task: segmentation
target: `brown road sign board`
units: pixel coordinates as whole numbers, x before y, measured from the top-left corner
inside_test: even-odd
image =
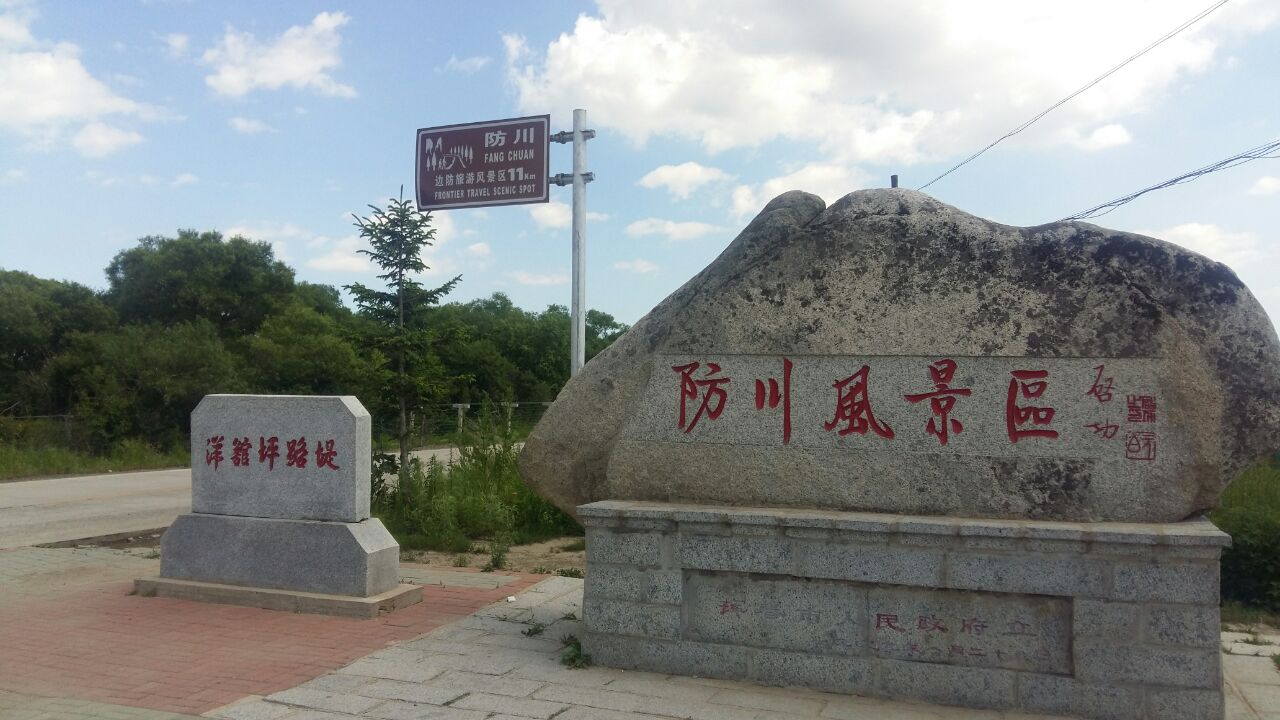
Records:
[[[542,115],[419,129],[417,133],[416,159],[417,203],[420,210],[524,204],[548,202],[549,142],[549,115]]]

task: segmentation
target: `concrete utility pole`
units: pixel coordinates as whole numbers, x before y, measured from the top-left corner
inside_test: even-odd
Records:
[[[572,268],[571,335],[570,344],[571,376],[577,374],[585,364],[586,322],[587,305],[586,300],[586,184],[594,179],[594,174],[586,171],[586,141],[595,136],[595,131],[586,129],[586,110],[576,108],[573,112],[573,129],[571,133],[561,132],[551,136],[551,141],[562,143],[572,141],[572,175],[558,174],[551,180],[558,186],[572,183]]]

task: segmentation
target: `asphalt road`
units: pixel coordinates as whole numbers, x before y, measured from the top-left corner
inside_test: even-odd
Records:
[[[180,514],[191,510],[191,474],[188,468],[166,470],[101,474],[10,482],[0,482],[0,549],[83,539],[166,527]],[[430,454],[443,462],[448,460],[453,450],[445,448],[414,453],[424,459]]]

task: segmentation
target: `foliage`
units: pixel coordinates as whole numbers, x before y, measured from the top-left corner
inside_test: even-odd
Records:
[[[490,565],[505,559],[505,546],[538,541],[583,531],[574,520],[535,494],[520,479],[516,465],[518,449],[505,424],[491,411],[481,413],[480,421],[471,428],[455,462],[446,466],[434,461],[425,466],[411,459],[409,471],[398,479],[375,478],[373,510],[406,549],[429,549],[461,553],[471,548],[473,539],[489,539]]]
[[[0,420],[10,423],[0,440],[9,452],[9,472],[39,474],[117,469],[125,459],[140,468],[172,463],[171,451],[186,445],[190,411],[203,395],[215,392],[356,395],[373,416],[375,433],[400,435],[399,390],[411,385],[414,403],[477,402],[486,397],[523,403],[512,419],[515,438],[528,432],[541,409],[530,402],[552,400],[568,378],[568,313],[556,304],[539,313],[516,308],[502,293],[471,302],[436,305],[420,302],[406,314],[405,335],[388,339],[384,302],[391,294],[369,290],[358,313],[347,308],[335,287],[295,281],[292,269],[275,258],[270,244],[183,229],[173,237],[149,236],[116,255],[107,269],[108,290],[100,293],[84,286],[0,269]],[[457,442],[455,413],[445,406],[410,409],[411,439]],[[626,328],[605,313],[588,314],[588,357],[602,349]],[[373,233],[388,232],[409,221],[392,216],[413,214],[407,202],[360,221]],[[452,284],[438,289],[408,289],[407,300],[437,302]],[[407,348],[405,381],[401,384],[394,371],[396,349]]]
[[[562,568],[556,571],[557,576],[580,579],[584,578],[584,573],[582,569],[578,568]]]
[[[117,254],[106,269],[109,287],[105,297],[124,323],[155,323],[169,325],[203,320],[213,324],[223,338],[239,337],[255,332],[266,318],[290,298],[294,290],[293,271],[275,258],[271,246],[264,242],[254,242],[238,236],[224,241],[220,233],[181,230],[176,238],[153,236],[141,238],[138,246]]]
[[[582,649],[580,640],[574,635],[570,635],[562,636],[561,641],[562,648],[561,655],[561,663],[571,668],[580,669],[590,666],[592,662],[590,654],[584,653]]]
[[[406,474],[409,449],[409,413],[433,398],[442,397],[446,390],[439,363],[430,355],[432,336],[425,329],[425,308],[436,304],[461,281],[461,275],[434,289],[427,289],[412,277],[429,269],[422,259],[422,250],[431,245],[436,232],[430,225],[431,214],[419,212],[413,203],[402,198],[389,200],[386,209],[370,206],[372,213],[369,217],[355,217],[355,223],[361,237],[369,241],[371,248],[358,251],[369,256],[384,272],[377,276],[388,285],[384,292],[357,283],[346,286],[363,314],[375,322],[380,331],[372,337],[375,346],[394,362],[394,374],[386,377],[385,394],[398,404],[399,471],[402,481]]]
[[[36,446],[5,442],[0,442],[0,481],[4,480],[85,473],[106,473],[127,470],[173,468],[186,466],[190,456],[189,449],[184,446],[162,451],[134,438],[120,441],[107,455],[88,456],[59,445],[43,444]]]
[[[439,355],[447,373],[455,379],[450,395],[454,402],[473,402],[485,397],[501,400],[550,401],[569,378],[570,315],[564,306],[552,305],[540,313],[526,311],[515,306],[505,294],[495,293],[491,297],[462,304],[450,304],[431,309],[427,314],[428,324],[441,330],[442,342]],[[587,317],[587,358],[594,357],[628,328],[606,313],[590,310]]]
[[[529,627],[521,631],[522,634],[527,637],[534,637],[543,633],[546,629],[546,625],[540,622],[532,622]]]
[[[189,415],[205,394],[219,392],[241,392],[248,389],[242,378],[238,359],[225,347],[212,324],[205,320],[173,325],[129,325],[114,331],[74,334],[66,351],[51,362],[46,369],[50,383],[71,388],[70,409],[83,420],[93,448],[104,452],[127,438],[144,438],[155,446],[167,448],[183,444],[189,432]]]
[[[1280,612],[1280,466],[1274,457],[1259,463],[1242,473],[1224,492],[1221,507],[1212,514],[1212,520],[1224,531],[1232,536],[1232,545],[1223,552],[1221,563],[1221,586],[1223,601],[1232,601],[1274,613]]]

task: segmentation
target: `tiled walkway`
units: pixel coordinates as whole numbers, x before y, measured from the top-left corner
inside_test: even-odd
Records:
[[[426,720],[511,720],[537,718],[568,720],[1029,720],[1034,716],[923,705],[741,683],[600,668],[568,669],[559,663],[561,636],[580,633],[582,581],[403,565],[402,576],[426,586],[425,603],[371,621],[289,614],[129,595],[131,578],[156,573],[158,563],[149,551],[27,549],[0,552],[0,720],[173,720],[201,713],[226,720]],[[1224,633],[1228,720],[1280,720],[1280,673],[1268,655],[1280,652],[1280,638]]]
[[[450,623],[542,579],[538,576],[516,576],[504,587],[426,585],[422,603],[372,621],[299,614],[132,595],[132,577],[157,573],[158,561],[110,550],[55,550],[31,548],[0,553],[0,575],[6,588],[0,608],[0,689],[22,694],[103,702],[171,712],[199,714],[250,695],[265,695],[296,686],[368,654]],[[67,570],[96,557],[95,572],[83,571],[95,582],[78,582]]]

